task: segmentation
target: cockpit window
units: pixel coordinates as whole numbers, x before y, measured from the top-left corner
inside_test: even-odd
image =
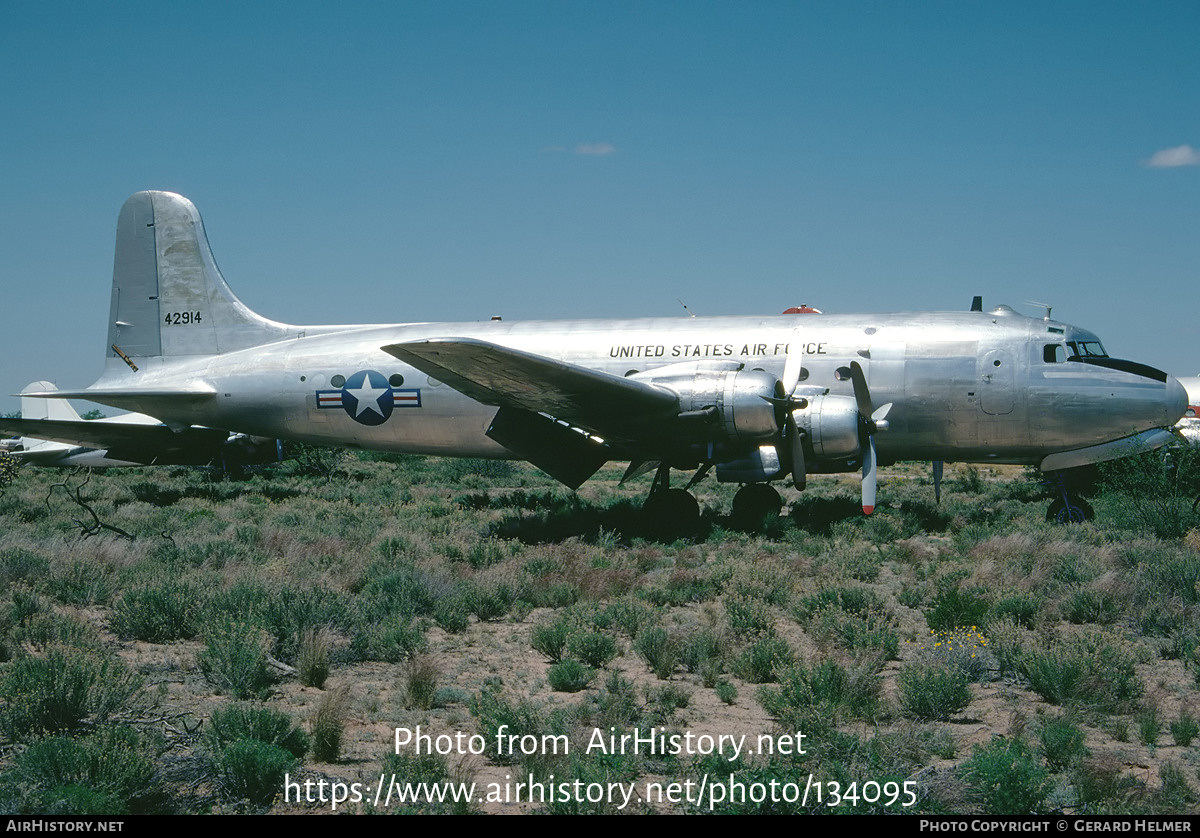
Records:
[[[1072,355],[1078,357],[1088,357],[1107,358],[1108,356],[1102,345],[1099,341],[1068,341],[1067,345],[1071,350]]]
[[[1066,359],[1066,348],[1061,344],[1056,343],[1044,345],[1043,352],[1043,359],[1045,363],[1063,363]]]

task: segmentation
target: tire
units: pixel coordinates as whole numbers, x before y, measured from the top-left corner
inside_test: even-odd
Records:
[[[732,505],[732,516],[737,520],[743,522],[758,522],[767,516],[778,516],[782,508],[783,503],[781,497],[775,488],[765,483],[754,483],[743,486],[735,495]]]
[[[682,489],[670,489],[650,495],[642,509],[643,521],[648,534],[655,538],[670,539],[695,535],[699,528],[700,518],[699,506],[693,495]]]
[[[1078,496],[1068,494],[1065,499],[1061,497],[1053,501],[1046,514],[1046,521],[1064,524],[1073,524],[1082,523],[1094,519],[1094,512],[1089,503]]]

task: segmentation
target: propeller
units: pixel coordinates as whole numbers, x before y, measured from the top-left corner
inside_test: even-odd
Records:
[[[868,386],[861,365],[856,361],[852,361],[850,367],[853,389],[859,416],[859,440],[862,453],[862,507],[864,514],[870,515],[875,507],[877,480],[877,459],[874,438],[876,432],[888,430],[886,417],[893,404],[889,402],[877,408],[873,407]]]
[[[794,392],[799,383],[802,367],[802,352],[793,348],[799,346],[799,327],[793,331],[787,352],[781,382],[786,395],[785,414],[785,437],[790,449],[793,483],[796,489],[803,490],[806,486],[806,467],[802,432],[797,425],[793,414],[794,410],[807,407],[807,399],[795,399]]]
[[[796,389],[799,384],[803,365],[803,353],[800,349],[800,327],[796,326],[793,330],[785,358],[784,367],[780,383],[785,396],[781,399],[769,399],[784,410],[784,440],[789,449],[793,483],[796,489],[803,490],[806,485],[806,467],[803,443],[803,433],[794,419],[793,411],[807,407],[808,400],[794,395]]]

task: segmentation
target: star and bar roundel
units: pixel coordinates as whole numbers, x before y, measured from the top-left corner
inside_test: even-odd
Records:
[[[400,389],[392,387],[387,378],[376,370],[361,370],[347,377],[341,389],[316,390],[316,402],[318,409],[342,409],[356,422],[367,425],[379,425],[387,421],[395,408],[421,407],[420,389]]]

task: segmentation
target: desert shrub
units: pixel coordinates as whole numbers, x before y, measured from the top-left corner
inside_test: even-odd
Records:
[[[1017,593],[1002,598],[995,603],[988,615],[989,623],[1004,619],[1008,619],[1020,626],[1027,629],[1033,629],[1036,623],[1040,608],[1040,603],[1038,599],[1029,595]]]
[[[214,619],[205,631],[206,648],[197,655],[197,663],[208,680],[218,691],[226,693],[235,699],[264,698],[272,681],[267,664],[269,641],[266,632],[257,625],[230,619]]]
[[[322,688],[330,673],[330,638],[327,630],[306,629],[299,644],[296,667],[300,683],[306,686]]]
[[[827,660],[811,667],[800,664],[782,670],[778,677],[778,686],[766,686],[759,689],[758,702],[787,729],[808,729],[806,725],[826,731],[835,720],[848,714],[856,718],[871,719],[878,713],[881,690],[881,685],[874,667],[861,663],[849,670],[836,662]]]
[[[402,784],[408,784],[411,792],[403,803],[397,804],[394,800],[386,811],[390,813],[427,815],[442,814],[454,814],[463,815],[476,813],[475,807],[464,795],[454,795],[453,790],[459,787],[458,783],[469,780],[469,775],[461,763],[457,768],[451,768],[444,756],[437,754],[402,752],[388,754],[383,763],[382,774]],[[438,786],[450,790],[452,794],[430,796],[427,790]]]
[[[1175,721],[1171,722],[1169,726],[1175,744],[1182,747],[1188,747],[1200,733],[1200,725],[1187,709],[1181,711],[1179,718]]]
[[[738,691],[736,686],[727,680],[722,679],[716,682],[714,689],[719,700],[728,705],[734,704],[738,696]]]
[[[989,640],[975,627],[957,627],[936,632],[931,630],[929,636],[916,643],[919,650],[917,659],[922,662],[936,664],[949,667],[964,674],[969,681],[983,681],[989,677],[991,665],[995,662],[995,656],[989,647]]]
[[[11,547],[0,550],[0,589],[9,590],[14,584],[23,583],[32,586],[47,576],[50,570],[50,561],[40,554],[22,547]]]
[[[311,720],[311,737],[313,757],[320,762],[335,762],[340,758],[349,694],[347,686],[324,693]]]
[[[374,622],[388,617],[403,616],[410,617],[430,615],[439,596],[439,582],[407,560],[394,562],[383,561],[373,564],[364,572],[357,598],[357,606],[363,621]]]
[[[612,627],[632,638],[638,637],[644,629],[657,625],[660,620],[659,612],[645,603],[631,597],[623,597],[607,605],[597,616],[597,625],[602,628]]]
[[[669,679],[674,670],[679,658],[679,649],[678,642],[664,627],[653,627],[643,631],[634,641],[634,649],[660,680]]]
[[[45,591],[58,601],[67,604],[81,605],[108,604],[116,591],[112,573],[105,568],[83,561],[72,561],[64,567],[58,568],[45,582]]]
[[[421,627],[408,616],[401,614],[361,627],[351,642],[351,651],[359,660],[375,660],[393,663],[408,659],[426,649],[427,642]]]
[[[479,730],[487,744],[487,758],[495,764],[513,764],[521,755],[497,750],[498,733],[503,726],[505,736],[539,735],[544,723],[542,711],[536,706],[526,701],[514,702],[504,696],[502,688],[499,683],[490,680],[470,702],[470,712],[476,718]]]
[[[969,686],[971,678],[961,669],[943,664],[928,663],[907,665],[901,668],[898,678],[901,708],[906,715],[922,721],[946,721],[968,707],[972,697]]]
[[[6,452],[0,452],[0,496],[2,496],[5,490],[16,480],[20,473],[21,463],[19,459],[10,455]]]
[[[213,768],[219,785],[224,793],[233,798],[246,800],[255,805],[267,806],[281,790],[285,776],[298,765],[297,759],[286,750],[276,745],[254,739],[240,739],[218,752],[213,759]]]
[[[547,680],[554,691],[571,693],[578,692],[591,684],[595,677],[594,669],[575,659],[568,658],[550,666],[547,675]]]
[[[734,670],[739,677],[751,683],[771,683],[776,681],[781,670],[794,664],[796,660],[795,653],[783,638],[768,637],[761,639],[747,647],[736,660]]]
[[[700,673],[705,680],[720,674],[726,652],[726,641],[722,634],[714,630],[701,628],[691,632],[684,637],[680,645],[680,661],[688,672]]]
[[[298,759],[303,757],[309,748],[309,738],[287,714],[270,707],[249,703],[230,703],[212,712],[205,736],[209,747],[214,751],[220,751],[241,740],[253,740],[279,746]]]
[[[442,673],[433,658],[424,655],[413,658],[406,664],[403,677],[403,699],[405,708],[427,710],[432,708],[437,691],[437,683]]]
[[[561,616],[552,621],[541,623],[535,626],[531,633],[531,647],[544,655],[552,662],[559,662],[565,653],[567,641],[571,630],[571,620],[567,617]]]
[[[1054,717],[1043,716],[1038,732],[1042,752],[1047,764],[1052,770],[1060,771],[1078,763],[1087,756],[1088,751],[1085,745],[1085,735],[1082,729],[1070,715],[1059,715]]]
[[[442,598],[435,603],[433,610],[433,616],[436,623],[446,632],[456,634],[465,631],[469,624],[470,608],[464,598],[456,593]]]
[[[53,647],[67,647],[93,649],[99,652],[102,648],[103,644],[99,634],[91,625],[74,616],[53,610],[40,610],[23,619],[10,632],[9,639],[15,644],[39,650],[43,650]]]
[[[1069,622],[1076,624],[1085,624],[1092,623],[1102,625],[1109,625],[1117,621],[1121,615],[1120,601],[1112,593],[1086,588],[1071,591],[1063,606],[1063,616]]]
[[[21,657],[7,664],[0,672],[0,729],[8,739],[21,742],[46,734],[77,731],[87,724],[102,723],[127,706],[142,684],[141,678],[115,658],[88,650],[60,647],[51,649],[42,656]]]
[[[985,746],[974,745],[972,755],[961,767],[962,774],[968,783],[981,811],[993,815],[1026,815],[1039,813],[1045,807],[1045,800],[1050,788],[1047,772],[1040,766],[1027,744],[1021,739],[995,738]]]
[[[26,797],[37,814],[113,815],[142,813],[156,811],[161,801],[155,781],[154,749],[133,729],[124,727],[105,727],[92,734],[80,737],[55,736],[35,741],[18,757],[14,772],[18,784],[27,788]]]
[[[774,618],[769,607],[760,600],[736,596],[730,596],[725,598],[724,604],[730,628],[737,635],[761,635],[774,633]]]
[[[819,640],[833,642],[855,656],[882,657],[888,660],[899,658],[899,636],[894,626],[894,619],[887,613],[881,610],[869,610],[863,613],[850,613],[838,608],[825,607],[817,610],[811,617],[809,630]]]
[[[926,615],[926,620],[930,628],[934,631],[952,630],[958,627],[983,627],[990,607],[990,601],[986,591],[982,589],[961,590],[955,586],[950,586],[939,591],[931,604],[931,609]]]
[[[884,604],[880,597],[869,589],[857,586],[825,588],[812,595],[802,598],[794,610],[794,616],[801,625],[809,625],[817,614],[828,609],[835,609],[850,614],[864,616],[873,611],[883,611]]]
[[[1193,502],[1200,492],[1200,454],[1194,446],[1176,446],[1166,452],[1156,451],[1136,456],[1122,458],[1099,464],[1100,482],[1105,491],[1116,494],[1120,502],[1109,504],[1109,512],[1114,524],[1151,533],[1163,539],[1177,539],[1200,523],[1200,515]]]
[[[113,630],[122,637],[157,643],[193,638],[198,632],[197,620],[204,604],[198,588],[185,583],[169,581],[158,585],[135,588],[126,591],[115,603],[111,617]]]
[[[499,620],[506,616],[513,607],[516,600],[515,592],[510,586],[503,584],[476,584],[468,584],[465,593],[465,601],[467,608],[481,620],[486,622]]]
[[[567,647],[570,654],[575,658],[591,667],[598,668],[605,666],[618,655],[618,648],[615,639],[609,635],[602,632],[579,632],[569,635],[567,642]]]
[[[1135,715],[1135,720],[1138,726],[1139,738],[1142,744],[1152,747],[1157,743],[1158,738],[1162,731],[1162,721],[1157,706],[1153,704],[1146,704]]]
[[[1060,705],[1077,703],[1107,712],[1115,711],[1141,696],[1144,688],[1136,672],[1134,656],[1115,638],[1099,632],[1077,634],[1044,648],[1025,651],[1019,663],[1020,672],[1029,680],[1032,689],[1050,703]]]
[[[1193,604],[1200,603],[1200,553],[1193,551],[1170,553],[1161,550],[1151,562],[1146,563],[1145,572],[1148,580],[1158,594],[1167,597],[1178,597],[1186,603]]]

